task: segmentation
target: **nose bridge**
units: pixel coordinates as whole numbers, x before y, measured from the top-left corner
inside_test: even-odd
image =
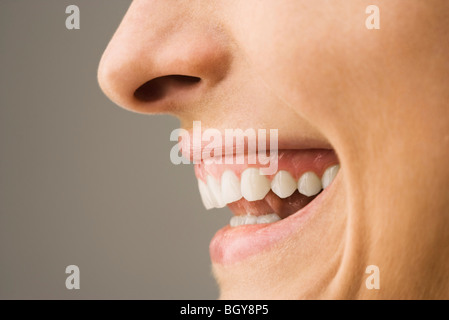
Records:
[[[188,90],[179,76],[198,79],[202,90],[196,90],[196,95],[201,94],[225,77],[230,63],[230,56],[222,29],[217,27],[217,23],[201,9],[182,6],[188,2],[180,1],[176,7],[172,1],[153,1],[143,0],[133,2],[123,20],[104,53],[99,66],[98,75],[99,84],[107,96],[117,104],[132,111],[149,113],[156,112],[170,112],[169,108],[173,107],[178,100],[186,97]],[[135,92],[144,85],[148,86],[156,78],[157,88],[170,93],[157,101],[144,101],[135,96]]]

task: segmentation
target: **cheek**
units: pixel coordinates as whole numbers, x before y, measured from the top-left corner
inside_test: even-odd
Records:
[[[393,1],[389,4],[378,4],[381,8],[381,30],[368,30],[365,26],[365,21],[368,16],[365,12],[366,7],[374,1],[344,1],[338,0],[331,5],[326,1],[292,1],[267,7],[258,6],[250,1],[240,7],[238,19],[233,31],[248,64],[277,96],[290,108],[331,136],[346,131],[351,136],[357,128],[367,132],[366,124],[373,124],[376,117],[384,121],[391,105],[397,102],[398,87],[406,85],[415,86],[410,80],[419,78],[421,70],[416,66],[416,62],[429,56],[419,47],[425,42],[429,11],[423,4],[404,9],[403,2]],[[267,10],[272,13],[268,19],[266,14]]]
[[[325,134],[333,123],[339,123],[351,113],[349,101],[354,91],[359,94],[361,88],[360,79],[370,77],[368,69],[376,67],[369,64],[371,55],[369,46],[364,45],[367,32],[365,25],[365,1],[352,2],[350,7],[346,1],[336,1],[332,6],[326,1],[291,1],[281,5],[275,5],[268,9],[274,18],[266,19],[266,9],[254,8],[250,17],[237,25],[235,34],[242,36],[236,41],[243,43],[242,48],[249,67],[257,73],[267,86],[285,105],[276,107],[288,108],[321,129]],[[360,105],[356,111],[360,112]]]
[[[441,148],[429,149],[433,141],[440,141],[442,133],[446,134],[448,125],[448,110],[442,103],[448,99],[448,66],[447,24],[440,11],[448,10],[449,2],[432,1],[433,6],[426,2],[413,2],[413,6],[406,6],[403,1],[392,1],[388,3],[372,1],[348,1],[344,0],[325,4],[321,1],[305,1],[287,2],[291,5],[273,6],[268,9],[275,18],[265,19],[266,12],[255,6],[253,13],[236,25],[237,42],[241,44],[248,64],[286,105],[276,107],[289,108],[319,130],[331,142],[344,163],[351,164],[352,179],[356,185],[383,185],[384,181],[374,181],[379,169],[392,170],[388,173],[396,179],[391,188],[398,188],[417,179],[413,177],[429,155],[441,152]],[[369,4],[377,4],[381,9],[381,30],[368,30],[365,26],[366,15],[365,10]],[[377,198],[391,197],[392,191],[382,187]],[[374,197],[375,192],[366,191],[366,198]],[[402,165],[408,162],[413,174]]]
[[[404,7],[404,1],[392,1],[388,4],[377,4],[381,9],[381,30],[368,30],[365,26],[366,15],[365,8],[374,1],[335,1],[332,5],[319,1],[294,1],[268,8],[274,18],[266,19],[266,8],[253,7],[253,13],[236,25],[237,42],[241,43],[248,64],[280,99],[286,105],[277,107],[289,108],[318,128],[334,146],[343,145],[346,149],[358,150],[370,146],[366,153],[371,159],[380,145],[388,141],[392,144],[400,144],[416,127],[416,123],[434,113],[425,112],[418,106],[433,97],[422,90],[423,78],[441,96],[438,87],[431,81],[437,81],[438,71],[429,76],[429,57],[435,58],[435,44],[441,44],[445,36],[437,22],[431,20],[436,11],[425,4],[415,4],[411,7]],[[381,133],[397,132],[396,139]]]

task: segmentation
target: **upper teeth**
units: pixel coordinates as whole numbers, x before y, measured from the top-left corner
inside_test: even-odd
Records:
[[[333,165],[326,169],[321,179],[312,171],[304,173],[297,182],[290,173],[284,170],[277,172],[272,181],[260,173],[258,168],[248,168],[242,172],[240,181],[233,171],[227,170],[221,175],[221,182],[219,182],[213,177],[208,175],[206,179],[206,183],[199,179],[198,180],[200,194],[204,205],[206,209],[217,208],[221,208],[230,203],[240,200],[242,197],[249,201],[262,200],[271,189],[275,194],[281,198],[285,198],[291,195],[298,189],[299,193],[308,196],[312,196],[318,194],[322,188],[329,186],[335,177],[339,169],[339,165]]]
[[[314,172],[309,171],[303,174],[298,181],[298,191],[302,194],[306,195],[307,196],[311,196],[316,194],[321,191],[322,187],[322,182]]]
[[[331,184],[339,170],[339,165],[335,165],[326,169],[322,177],[322,184],[323,188],[325,188]]]
[[[241,191],[242,195],[246,200],[251,201],[262,200],[270,190],[270,183],[266,176],[260,174],[259,169],[255,168],[249,168],[242,172],[241,179]]]
[[[285,198],[288,197],[294,193],[297,188],[297,183],[294,179],[289,172],[281,170],[274,177],[271,183],[271,188],[273,192],[281,198]]]
[[[217,180],[213,177],[209,175],[206,180],[207,180],[207,185],[212,196],[215,200],[215,205],[217,208],[221,208],[225,206],[226,204],[223,200],[221,188],[221,186]]]
[[[222,197],[225,203],[231,203],[236,201],[242,198],[241,188],[240,183],[240,181],[233,171],[229,170],[227,170],[222,174],[221,181]]]

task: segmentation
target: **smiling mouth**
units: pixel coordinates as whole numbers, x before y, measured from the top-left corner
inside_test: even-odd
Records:
[[[229,225],[218,231],[212,240],[210,246],[210,252],[213,263],[233,263],[250,255],[267,249],[273,244],[287,236],[299,228],[298,223],[304,222],[301,216],[305,216],[308,207],[314,208],[324,190],[331,185],[338,172],[340,165],[337,157],[334,151],[329,149],[307,149],[303,150],[279,150],[278,155],[278,171],[271,175],[262,175],[260,171],[261,166],[248,164],[208,164],[203,163],[195,165],[195,172],[197,177],[200,194],[204,205],[207,209],[228,207],[233,213]]]

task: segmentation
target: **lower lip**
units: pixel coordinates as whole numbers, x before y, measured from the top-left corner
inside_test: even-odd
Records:
[[[286,218],[274,223],[250,225],[246,225],[235,227],[226,226],[217,232],[211,241],[209,248],[212,262],[218,264],[227,265],[236,263],[251,256],[268,250],[283,240],[299,232],[306,226],[307,222],[314,214],[318,212],[323,200],[328,197],[330,191],[333,183],[329,187],[324,190],[312,201],[302,209]]]

